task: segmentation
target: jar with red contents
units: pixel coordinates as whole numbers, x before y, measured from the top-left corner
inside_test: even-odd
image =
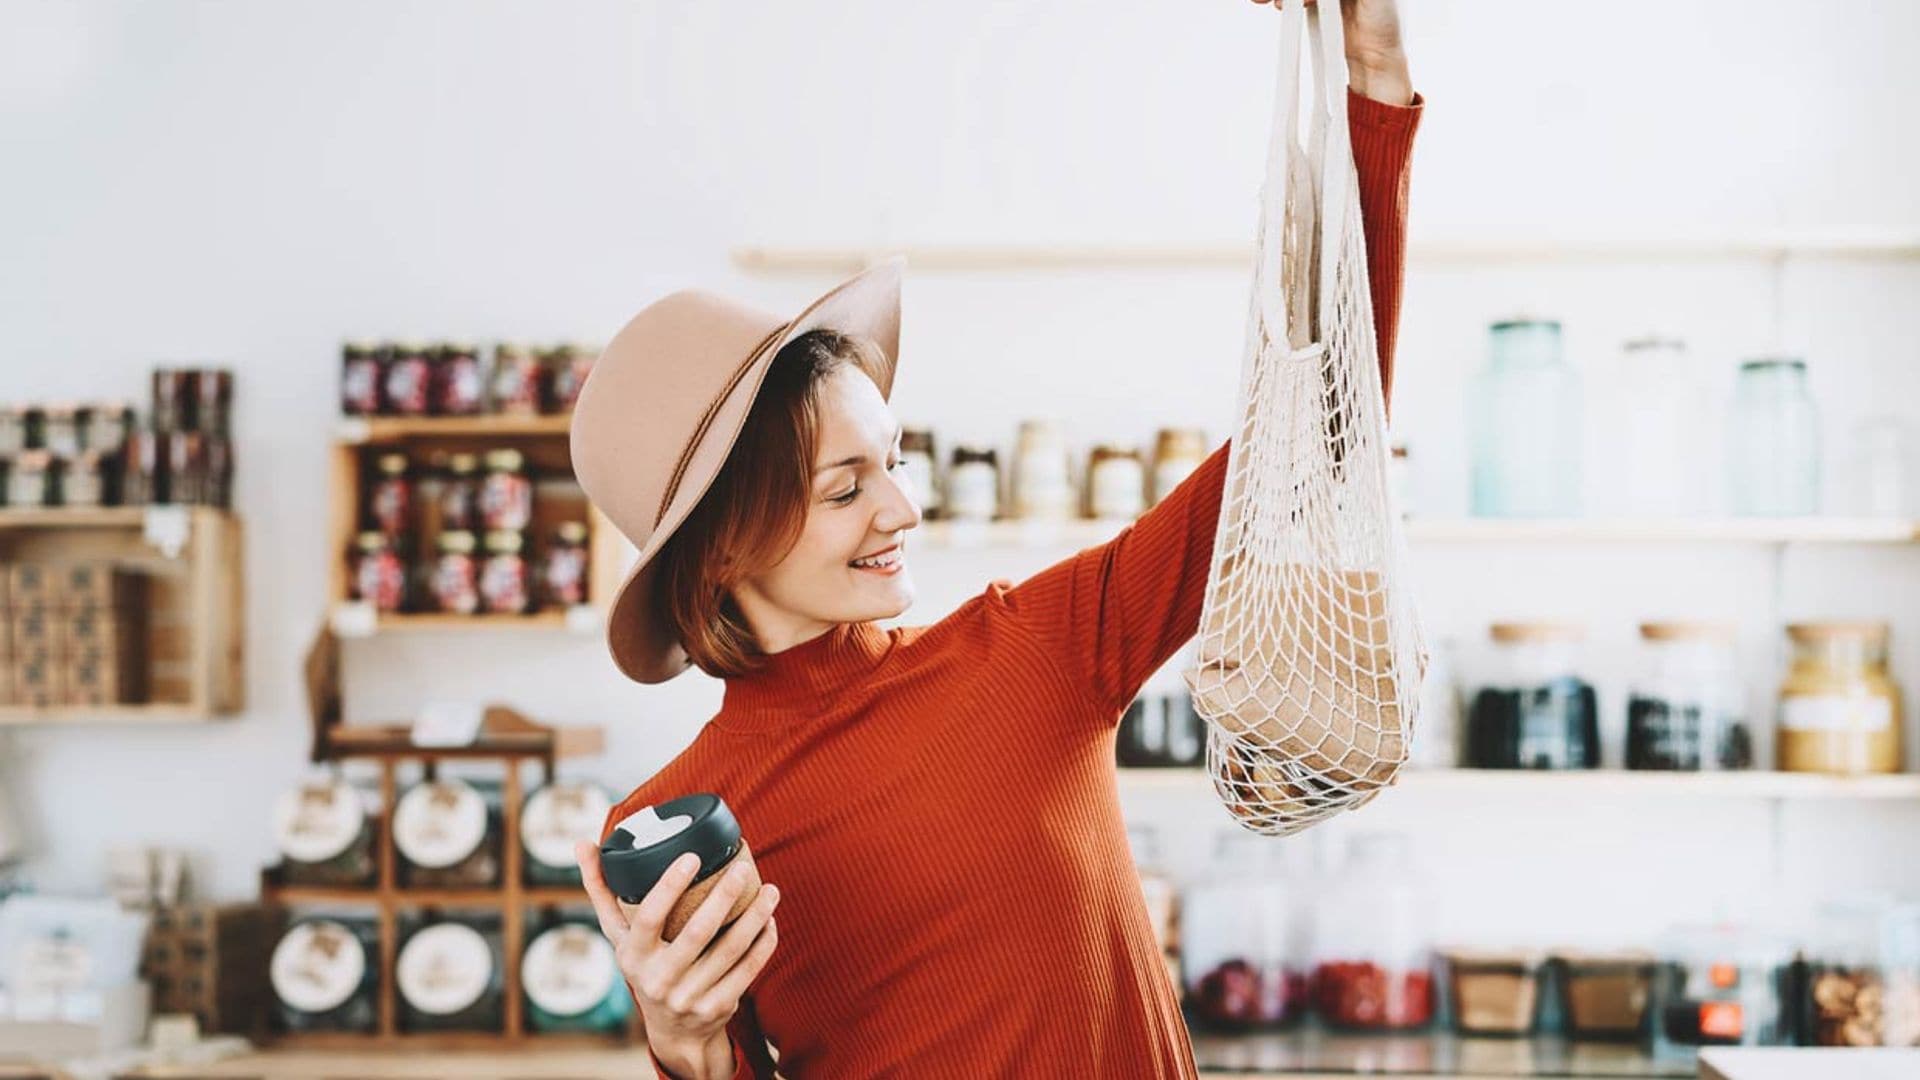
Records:
[[[523,452],[513,449],[499,449],[485,455],[486,474],[481,484],[479,496],[480,523],[488,531],[521,531],[528,527],[532,511],[532,486]]]
[[[1196,1026],[1219,1031],[1245,1031],[1280,1026],[1304,1012],[1308,988],[1303,966],[1303,911],[1287,882],[1304,876],[1286,872],[1287,857],[1293,852],[1278,840],[1236,829],[1219,834],[1208,869],[1182,896],[1180,943],[1186,1008]]]
[[[1334,1027],[1361,1030],[1409,1030],[1425,1027],[1432,1019],[1435,1006],[1433,944],[1427,917],[1428,899],[1412,861],[1406,838],[1388,833],[1355,837],[1345,869],[1320,896],[1317,909],[1312,986],[1314,1004],[1324,1021]]]
[[[432,411],[437,415],[474,415],[482,412],[485,404],[485,385],[477,346],[467,343],[443,343],[438,350],[438,360],[433,369],[433,392]]]
[[[375,480],[369,491],[367,512],[371,527],[388,536],[398,537],[411,531],[414,519],[414,487],[409,475],[409,463],[405,454],[397,452],[379,454],[375,462]]]
[[[579,393],[590,371],[598,350],[570,342],[555,349],[548,357],[549,369],[547,381],[549,412],[568,412],[573,408]]]
[[[479,459],[474,453],[456,452],[447,457],[445,476],[438,492],[439,514],[439,528],[443,530],[468,531],[480,528],[479,508]]]
[[[586,603],[588,561],[586,525],[577,521],[569,521],[558,526],[541,562],[540,584],[544,603],[558,607],[569,607]]]
[[[341,387],[341,406],[344,416],[370,416],[380,413],[384,379],[384,367],[379,349],[370,342],[348,342],[342,348]]]
[[[399,612],[405,607],[406,573],[404,564],[395,549],[392,538],[377,530],[361,532],[356,540],[352,579],[354,598],[370,604],[379,612]]]
[[[387,412],[404,416],[424,416],[430,414],[433,370],[428,347],[418,342],[405,342],[394,346],[383,373],[383,397]]]
[[[502,530],[488,533],[485,540],[486,558],[482,566],[479,586],[481,605],[485,612],[492,614],[520,614],[529,610],[531,603],[528,565],[523,555],[524,537],[520,532]]]
[[[502,342],[496,348],[490,391],[492,408],[495,413],[514,415],[534,415],[541,411],[543,392],[543,371],[540,358],[523,346]]]
[[[431,576],[430,589],[435,607],[438,611],[455,614],[474,614],[480,607],[480,571],[474,533],[462,530],[441,532],[437,542],[438,552]]]

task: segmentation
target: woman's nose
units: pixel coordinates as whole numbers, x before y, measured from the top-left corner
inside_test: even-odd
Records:
[[[922,521],[921,509],[915,498],[906,468],[888,474],[874,519],[874,529],[881,532],[894,532],[915,527]]]

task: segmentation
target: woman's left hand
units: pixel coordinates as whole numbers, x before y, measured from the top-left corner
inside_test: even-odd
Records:
[[[1350,84],[1357,93],[1389,104],[1404,105],[1411,102],[1413,95],[1402,37],[1397,0],[1345,0],[1341,9]],[[1279,10],[1287,0],[1252,0]],[[1311,5],[1316,0],[1304,0]]]

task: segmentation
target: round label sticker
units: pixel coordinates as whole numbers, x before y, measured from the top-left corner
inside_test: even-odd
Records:
[[[494,957],[484,937],[472,927],[459,923],[440,923],[415,932],[401,950],[396,965],[396,987],[408,1003],[420,1011],[436,1015],[451,1015],[472,1006],[486,991],[493,975]]]
[[[582,840],[597,843],[612,802],[603,789],[589,781],[560,781],[537,790],[527,800],[521,819],[522,842],[527,852],[536,862],[550,867],[569,868],[575,866],[573,843]]]
[[[365,943],[345,925],[331,920],[310,920],[294,925],[277,944],[270,959],[269,978],[277,997],[285,1004],[304,1013],[324,1013],[343,1005],[360,987],[368,966]]]
[[[366,818],[366,810],[360,795],[351,785],[336,777],[309,782],[282,794],[276,803],[273,824],[278,849],[289,860],[304,863],[324,862],[345,852],[359,836]]]
[[[557,1017],[581,1016],[603,1003],[615,988],[618,972],[614,951],[608,942],[598,931],[575,922],[551,928],[535,938],[524,956],[521,978],[529,998],[538,1008]]]
[[[488,825],[488,814],[484,799],[472,785],[457,779],[442,779],[416,785],[402,796],[395,811],[393,828],[396,847],[414,865],[435,869],[449,867],[472,855],[484,842]]]

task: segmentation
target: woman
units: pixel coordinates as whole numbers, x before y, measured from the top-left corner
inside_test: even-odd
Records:
[[[591,498],[636,543],[640,559],[609,615],[609,643],[618,667],[640,682],[661,682],[694,665],[726,680],[722,707],[686,750],[614,808],[607,830],[635,810],[694,791],[716,791],[735,811],[766,882],[746,914],[719,932],[743,885],[724,879],[673,943],[660,938],[665,916],[695,874],[688,855],[635,907],[609,895],[590,844],[579,851],[587,888],[640,1009],[662,1077],[799,1077],[1195,1076],[1196,1064],[1128,852],[1113,766],[1116,720],[1142,684],[1195,633],[1225,475],[1226,446],[1124,533],[1013,586],[999,581],[935,625],[882,631],[873,622],[903,613],[914,597],[905,557],[921,514],[900,465],[899,426],[887,407],[898,350],[898,261],[858,274],[790,321],[702,292],[675,293],[644,310],[610,344],[583,391],[574,419],[574,465]],[[1393,0],[1354,0],[1348,6],[1349,104],[1384,379],[1390,377],[1401,262],[1408,152],[1421,107],[1409,84]]]

